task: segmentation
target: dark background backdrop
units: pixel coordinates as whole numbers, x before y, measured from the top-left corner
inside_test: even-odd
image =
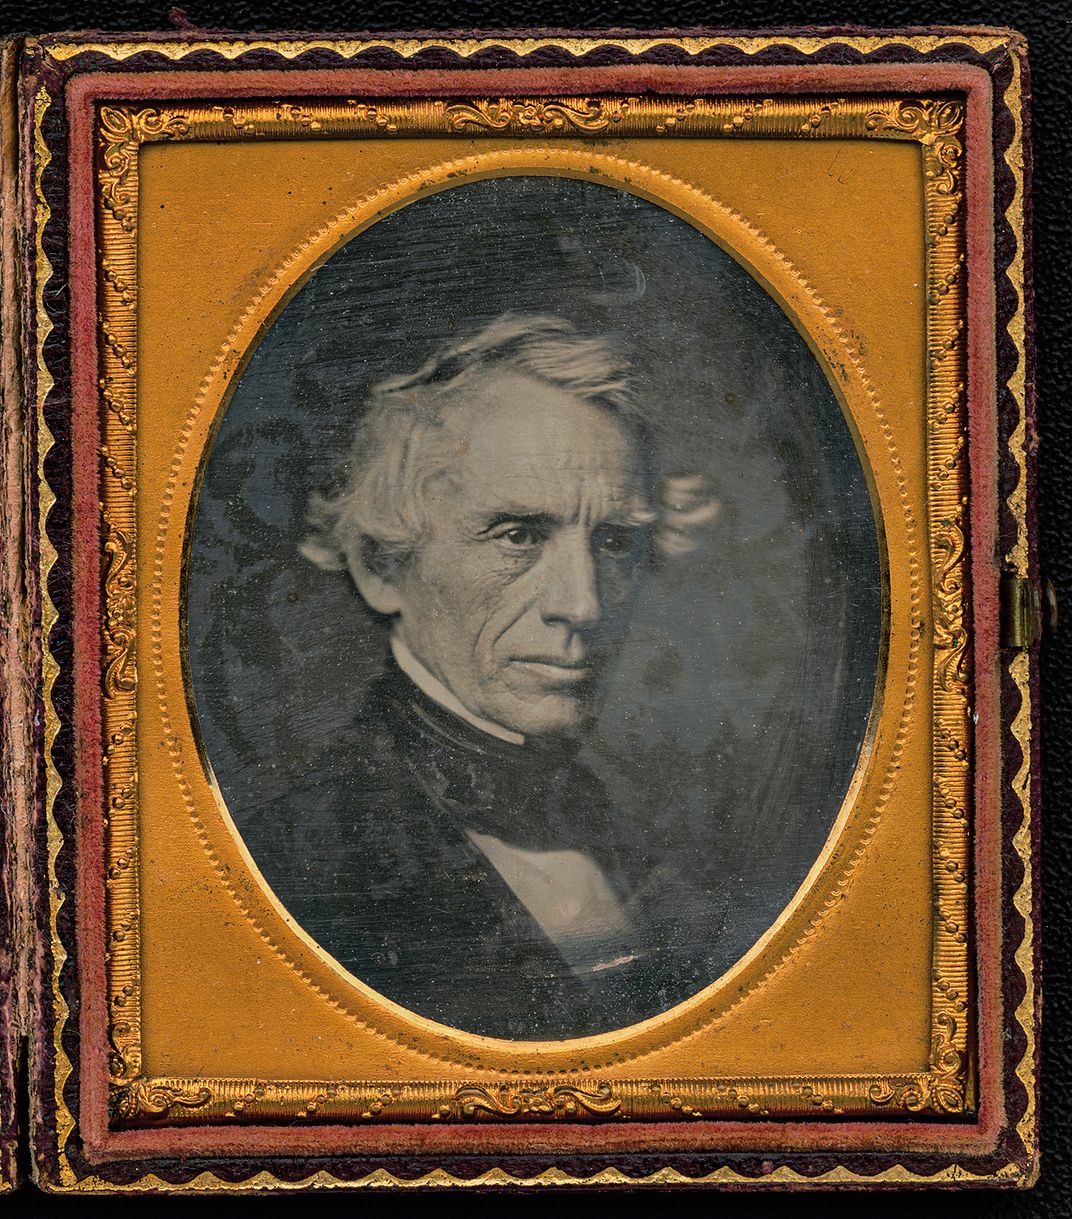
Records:
[[[1067,539],[1072,530],[1072,382],[1068,352],[1072,336],[1072,215],[1069,149],[1072,144],[1072,4],[1067,0],[913,0],[882,4],[829,0],[595,0],[581,6],[573,0],[369,0],[361,7],[344,0],[189,0],[184,9],[191,23],[213,29],[363,30],[388,31],[531,28],[736,28],[863,24],[884,27],[976,24],[1015,27],[1028,38],[1031,50],[1034,158],[1035,270],[1038,356],[1040,523],[1042,566],[1068,613],[1072,615],[1072,570]],[[1072,823],[1067,813],[1072,786],[1072,622],[1067,623],[1043,645],[1044,953],[1045,1036],[1042,1041],[1042,1179],[1031,1194],[976,1192],[774,1198],[768,1195],[677,1197],[677,1206],[756,1216],[810,1210],[832,1215],[1061,1216],[1072,1215],[1072,1048],[1068,1033],[1072,994],[1068,947],[1072,941]],[[0,0],[0,30],[4,33],[71,29],[144,30],[166,27],[169,6],[149,0]],[[365,1191],[361,1196],[293,1199],[97,1200],[112,1213],[138,1215],[155,1210],[257,1214],[298,1206],[320,1214],[444,1205],[443,1195],[394,1197]],[[28,1189],[8,1210],[37,1215],[56,1209],[75,1214],[92,1205],[90,1198],[48,1200]],[[604,1205],[587,1195],[529,1196],[510,1199],[510,1209],[587,1208]],[[665,1203],[646,1190],[633,1199],[642,1207],[661,1208]],[[476,1199],[458,1194],[454,1201],[479,1209]],[[504,1206],[503,1200],[484,1199],[488,1209]]]

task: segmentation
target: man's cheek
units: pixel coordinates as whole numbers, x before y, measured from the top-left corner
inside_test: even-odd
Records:
[[[428,573],[422,616],[440,642],[440,647],[459,659],[464,655],[471,656],[478,646],[491,605],[486,582],[478,579],[468,578],[456,569]]]
[[[478,564],[469,564],[464,570],[458,569],[451,578],[458,581],[457,586],[459,603],[465,607],[465,611],[474,621],[486,619],[499,613],[506,604],[517,600],[522,591],[519,587],[518,574],[515,565],[490,557]]]
[[[466,592],[474,588],[487,589],[509,582],[514,566],[509,559],[486,541],[462,543],[437,548],[434,567],[428,569],[427,574],[440,589],[452,590],[457,599],[467,599]]]

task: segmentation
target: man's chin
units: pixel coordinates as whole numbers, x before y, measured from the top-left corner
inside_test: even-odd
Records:
[[[549,697],[545,696],[524,708],[511,717],[515,722],[510,726],[527,738],[569,738],[578,736],[586,730],[593,718],[593,711],[587,700],[564,697]]]

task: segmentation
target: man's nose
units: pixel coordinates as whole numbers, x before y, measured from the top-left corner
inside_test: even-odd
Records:
[[[540,610],[546,622],[561,622],[575,629],[593,625],[598,622],[601,615],[601,603],[597,568],[588,537],[567,534],[552,540],[544,550]]]

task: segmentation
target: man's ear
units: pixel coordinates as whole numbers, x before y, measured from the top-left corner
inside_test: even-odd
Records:
[[[384,551],[382,546],[373,539],[365,536],[347,549],[346,554],[348,569],[361,596],[371,609],[381,614],[390,615],[398,613],[402,606],[395,580],[396,564]]]

